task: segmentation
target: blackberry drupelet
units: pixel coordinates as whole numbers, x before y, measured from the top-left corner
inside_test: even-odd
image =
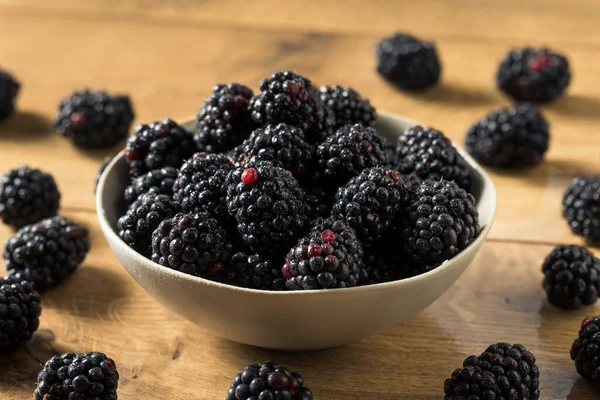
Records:
[[[264,79],[260,84],[260,93],[251,99],[251,117],[260,126],[271,124],[284,123],[301,128],[309,142],[321,141],[330,134],[335,124],[335,117],[333,111],[323,103],[318,94],[317,89],[313,87],[310,80],[302,76],[289,71],[274,72],[271,77]]]
[[[229,213],[234,216],[238,224],[238,231],[242,235],[244,242],[250,246],[253,251],[261,251],[273,254],[288,246],[309,229],[309,207],[304,194],[297,181],[290,172],[268,161],[249,162],[245,167],[234,169],[226,178],[227,194],[226,202]]]
[[[363,248],[354,230],[344,222],[340,220],[325,219],[316,221],[308,235],[300,239],[296,245],[289,250],[282,271],[283,276],[286,280],[287,288],[291,290],[306,290],[354,287],[368,274],[362,261],[363,255]]]
[[[433,42],[422,41],[412,36],[400,33],[397,33],[389,37],[383,39],[376,47],[376,53],[378,61],[377,70],[385,79],[403,89],[423,89],[437,83],[440,76],[441,67],[436,48]]]
[[[453,257],[469,245],[479,233],[478,216],[474,197],[453,182],[424,180],[420,185],[410,202],[402,228],[402,235],[406,252],[414,261],[422,265],[425,271],[435,268],[445,261]]]
[[[350,180],[343,186],[338,189],[332,211],[332,216],[338,219],[345,220],[351,227],[355,229],[358,237],[366,248],[382,247],[392,242],[395,237],[396,228],[399,224],[401,217],[408,205],[409,197],[409,190],[402,180],[400,174],[396,171],[379,168],[370,168],[364,170],[358,175]]]
[[[501,62],[497,75],[497,86],[516,101],[547,102],[560,96],[570,84],[571,74],[568,59],[562,55],[545,48],[536,49],[528,47],[510,51]]]
[[[564,194],[562,204],[562,213],[574,234],[584,237],[588,243],[595,244],[600,243],[600,177],[596,176],[581,176],[573,179]]]
[[[39,323],[39,317],[41,313],[40,296],[30,285],[28,282],[15,279],[11,277],[0,278],[0,353],[14,350],[27,341],[31,339],[34,332],[38,329]]]
[[[230,171],[234,170],[233,163],[226,156],[219,154],[211,154],[202,152],[196,154],[190,159],[184,163],[180,170],[174,185],[175,199],[181,203],[184,212],[204,212],[210,214],[214,217],[223,221],[227,218],[228,214],[227,208],[225,200],[226,194],[226,190],[225,181]]]
[[[600,355],[600,323],[600,316],[583,318],[579,332],[578,338],[574,340],[570,350],[570,357],[575,363],[577,371],[581,376],[593,382],[596,386],[600,386],[600,365],[598,362]]]
[[[117,224],[119,230],[118,235],[125,243],[144,256],[148,258],[151,256],[152,234],[162,221],[173,216],[181,211],[181,204],[171,200],[171,197],[161,194],[147,193],[140,196],[129,208],[125,215],[120,217]]]
[[[327,191],[335,190],[346,183],[351,178],[359,174],[363,169],[386,165],[387,157],[384,151],[385,139],[379,135],[375,129],[356,124],[342,127],[318,146],[316,152],[316,163],[315,180]]]
[[[111,95],[104,91],[97,91],[86,89],[79,89],[66,98],[62,99],[59,105],[59,112],[54,122],[54,126],[59,134],[69,139],[76,145],[83,148],[102,148],[111,147],[124,140],[128,135],[134,116],[131,102],[128,95]]]
[[[207,98],[197,114],[197,126],[198,130],[194,136],[197,145],[200,150],[211,153],[220,153],[231,149],[242,142],[256,126],[251,118],[250,109],[250,101],[253,96],[252,89],[237,83],[228,84],[219,84],[213,87],[213,93]]]
[[[160,169],[150,171],[143,175],[133,180],[124,192],[124,196],[127,206],[131,204],[141,196],[148,193],[168,195],[169,197],[173,197],[173,187],[178,175],[177,169],[173,167],[165,167]]]
[[[60,216],[55,216],[24,227],[6,242],[3,255],[6,261],[6,266],[8,273],[18,279],[31,282],[36,290],[41,291],[58,285],[74,272],[85,257],[90,248],[87,229],[83,226]]]
[[[406,130],[398,139],[396,154],[396,168],[404,175],[414,174],[422,180],[429,179],[437,181],[442,179],[455,182],[464,189],[468,190],[472,176],[472,169],[442,132],[429,127],[415,126]]]
[[[104,354],[99,352],[89,352],[84,354],[68,353],[54,356],[47,361],[38,376],[37,386],[34,393],[34,400],[118,400],[117,392],[119,377],[115,362]]]
[[[106,168],[114,158],[114,155],[112,155],[104,158],[104,159],[100,165],[96,176],[94,189],[94,193],[96,193],[97,187],[101,176],[105,170]]]
[[[524,103],[508,108],[501,108],[490,113],[469,128],[465,141],[467,151],[482,164],[494,167],[521,167],[535,165],[542,161],[549,146],[549,125],[543,115],[530,104]]]
[[[149,171],[166,167],[172,167],[179,168],[187,158],[191,157],[197,150],[192,134],[188,132],[181,126],[176,123],[172,120],[167,118],[161,122],[154,122],[150,124],[142,124],[135,127],[132,136],[129,137],[126,147],[126,159],[130,167],[130,176],[135,178],[141,176]]]
[[[322,189],[318,188],[308,188],[305,194],[305,198],[310,208],[309,216],[311,221],[321,217],[324,218],[329,217],[330,215],[333,203],[333,199],[331,195]]]
[[[590,305],[596,302],[600,288],[600,261],[589,251],[583,247],[574,245],[559,245],[547,256],[542,266],[542,271],[544,275],[543,285],[549,302],[558,307],[566,309],[578,309],[585,305]]]
[[[164,220],[152,234],[152,261],[169,268],[188,274],[204,278],[215,280],[221,279],[225,271],[225,261],[230,257],[231,247],[227,241],[226,232],[217,220],[204,213],[187,214],[179,213],[172,218]]]
[[[256,253],[250,254],[243,252],[239,252],[232,255],[228,268],[225,282],[232,285],[254,289],[269,290],[286,290],[285,281],[282,276],[280,264],[274,265],[272,261]]]
[[[267,361],[260,364],[253,364],[246,366],[243,372],[236,375],[228,391],[226,400],[313,400],[312,390],[304,386],[304,379],[299,373],[289,371],[289,369],[272,361]]]
[[[376,116],[376,110],[370,103],[368,99],[363,98],[360,94],[350,87],[346,87],[335,85],[330,86],[321,86],[319,90],[321,100],[329,107],[333,110],[336,120],[335,128],[337,129],[345,125],[361,124],[364,126],[370,126],[374,123]]]
[[[295,178],[300,179],[306,178],[311,172],[314,155],[314,147],[310,144],[306,142],[304,134],[299,128],[284,124],[268,125],[253,131],[249,138],[247,139],[236,149],[237,157],[236,161],[239,166],[244,166],[249,159],[270,161],[290,171]]]
[[[20,88],[20,84],[14,79],[12,75],[4,71],[0,70],[0,121],[6,119],[14,113],[15,107],[14,103],[17,96]]]

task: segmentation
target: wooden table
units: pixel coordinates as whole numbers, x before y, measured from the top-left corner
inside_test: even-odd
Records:
[[[117,361],[121,374],[120,399],[223,399],[233,375],[248,363],[274,358],[302,372],[318,399],[442,399],[444,379],[470,354],[482,352],[489,342],[504,341],[524,344],[538,356],[543,399],[591,399],[600,394],[578,376],[567,352],[583,317],[598,311],[594,306],[575,312],[564,312],[547,305],[541,285],[540,264],[555,243],[579,243],[560,216],[561,194],[573,175],[599,171],[600,115],[600,35],[596,34],[600,13],[598,0],[503,0],[408,0],[402,1],[252,0],[134,0],[56,1],[0,0],[0,66],[13,72],[22,83],[18,115],[0,127],[0,167],[2,171],[26,163],[53,173],[63,194],[61,213],[90,227],[93,249],[78,272],[62,286],[44,294],[41,327],[25,350],[0,357],[0,399],[28,399],[34,389],[40,361],[64,351],[103,350]],[[194,114],[215,82],[238,81],[256,87],[259,80],[277,69],[294,69],[320,83],[352,85],[379,108],[403,114],[442,130],[461,144],[467,127],[490,110],[510,103],[495,88],[494,79],[498,61],[511,46],[550,45],[568,55],[575,75],[567,96],[543,108],[551,124],[552,143],[543,166],[512,173],[492,173],[500,197],[497,221],[479,256],[465,275],[434,305],[414,319],[360,343],[327,351],[301,354],[275,353],[222,340],[162,308],[135,283],[114,258],[97,224],[92,190],[98,163],[108,152],[83,153],[52,132],[50,127],[59,99],[80,85],[132,94],[139,123],[169,117],[180,119]],[[443,62],[443,84],[423,94],[398,93],[374,72],[373,43],[398,28],[437,41]],[[0,241],[4,242],[13,232],[1,226]]]

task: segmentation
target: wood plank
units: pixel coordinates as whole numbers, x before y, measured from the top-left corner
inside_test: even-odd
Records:
[[[60,287],[44,293],[41,327],[27,347],[0,359],[4,370],[0,376],[0,399],[26,399],[33,392],[40,367],[36,359],[43,362],[54,353],[97,350],[105,352],[115,358],[121,374],[119,397],[125,399],[167,399],[180,400],[224,398],[232,377],[248,363],[274,358],[303,373],[317,399],[337,399],[358,398],[366,400],[437,399],[442,397],[444,380],[470,354],[483,351],[488,344],[499,341],[520,342],[536,354],[541,372],[542,399],[590,399],[594,389],[580,380],[567,353],[583,316],[597,312],[597,306],[571,313],[561,312],[547,305],[541,287],[540,265],[551,246],[493,243],[487,242],[474,263],[457,283],[429,309],[410,321],[356,344],[316,353],[280,353],[238,345],[216,337],[164,309],[141,289],[117,262],[104,239],[93,214],[79,212],[66,215],[86,225],[91,229],[92,250],[82,267]],[[4,242],[11,233],[4,226],[0,230],[0,243]]]

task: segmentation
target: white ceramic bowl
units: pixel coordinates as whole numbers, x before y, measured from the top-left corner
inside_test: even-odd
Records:
[[[115,255],[130,274],[149,294],[166,307],[218,335],[239,343],[280,350],[312,350],[328,348],[353,342],[387,329],[412,317],[424,310],[443,294],[463,273],[475,257],[490,229],[496,211],[496,192],[491,180],[469,155],[461,151],[463,156],[475,170],[473,191],[476,196],[482,232],[468,248],[433,271],[408,279],[369,286],[343,289],[282,292],[271,292],[232,287],[182,273],[156,264],[132,250],[115,234],[123,190],[128,183],[126,162],[122,151],[107,167],[100,180],[97,192],[97,211],[101,227]],[[418,123],[386,112],[379,112],[376,128],[387,138],[393,140],[407,128]],[[189,120],[185,127],[193,129],[194,122]]]

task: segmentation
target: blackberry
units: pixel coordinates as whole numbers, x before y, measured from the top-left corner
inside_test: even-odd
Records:
[[[150,171],[143,175],[137,178],[135,178],[125,190],[124,195],[125,200],[128,205],[132,204],[137,199],[141,196],[148,193],[168,195],[169,197],[173,197],[173,187],[178,174],[177,168],[172,167],[166,167],[159,169]]]
[[[228,84],[219,84],[213,87],[213,93],[207,98],[197,114],[197,126],[198,130],[194,137],[199,150],[211,153],[220,153],[231,149],[243,141],[256,126],[250,116],[250,101],[253,96],[252,89],[237,83]]]
[[[357,124],[342,127],[318,146],[316,152],[316,164],[315,179],[326,189],[336,189],[344,184],[351,178],[357,175],[364,169],[386,164],[387,157],[384,151],[385,139],[379,135],[375,129]]]
[[[14,103],[20,88],[20,84],[14,79],[12,75],[4,71],[0,70],[0,121],[6,119],[14,113],[15,108]]]
[[[438,181],[442,179],[455,182],[461,187],[465,189],[469,188],[472,176],[472,169],[442,132],[429,127],[415,126],[406,130],[398,139],[396,154],[396,168],[404,175],[414,174],[422,180],[427,179]]]
[[[462,368],[457,369],[452,373],[451,378],[447,379],[444,384],[444,400],[499,400],[503,397],[498,397],[496,387],[495,375],[489,371],[485,371],[472,365],[467,365]]]
[[[141,176],[149,171],[166,167],[172,167],[179,168],[187,158],[191,157],[197,150],[192,134],[188,132],[181,126],[176,123],[172,120],[167,118],[161,122],[154,122],[150,124],[142,124],[135,127],[132,136],[129,137],[126,147],[126,159],[130,167],[130,175],[135,178]]]
[[[412,36],[400,33],[397,33],[389,37],[384,38],[376,47],[376,55],[378,60],[377,69],[380,75],[390,82],[402,89],[423,89],[437,83],[439,79],[441,67],[436,48],[434,43],[420,40]]]
[[[274,265],[272,261],[256,253],[250,254],[243,252],[239,252],[232,255],[228,268],[227,277],[225,282],[237,286],[254,289],[267,290],[286,290],[285,281],[282,276],[280,265]]]
[[[291,400],[312,400],[313,396],[312,391],[304,386],[304,379],[298,372],[290,372],[287,368],[272,361],[267,361],[260,364],[253,364],[246,366],[243,372],[236,375],[228,391],[226,400]]]
[[[104,91],[97,91],[86,89],[79,89],[66,98],[62,99],[59,105],[59,112],[54,122],[54,126],[59,134],[69,139],[76,145],[83,148],[102,148],[111,147],[124,140],[128,135],[134,116],[131,102],[129,96],[123,95],[111,95]]]
[[[119,236],[125,243],[144,256],[150,258],[151,254],[152,234],[162,221],[173,216],[181,211],[181,207],[179,203],[172,201],[170,197],[162,194],[146,193],[137,199],[129,208],[125,215],[120,217],[117,224],[119,231]]]
[[[175,197],[182,205],[183,212],[203,212],[208,213],[219,219],[224,220],[228,215],[225,199],[226,195],[226,187],[224,184],[228,174],[233,168],[233,164],[226,156],[219,154],[197,153],[182,166],[174,184]]]
[[[117,392],[119,376],[115,362],[104,354],[99,352],[90,352],[82,354],[65,353],[60,356],[56,355],[50,358],[45,364],[38,376],[37,386],[34,393],[34,400],[118,400]]]
[[[39,317],[41,313],[40,296],[36,291],[32,289],[29,283],[25,281],[20,281],[10,277],[0,278],[0,352],[11,351],[31,339],[34,332],[38,329],[39,323]]]
[[[335,117],[333,111],[323,103],[309,79],[289,71],[274,72],[271,77],[263,80],[260,84],[260,93],[251,99],[251,117],[260,126],[271,124],[284,123],[301,128],[309,142],[321,141],[330,134],[335,124]]]
[[[399,253],[394,252],[396,249],[388,251],[382,251],[381,249],[371,250],[366,249],[363,258],[363,263],[366,267],[365,269],[368,273],[361,277],[360,285],[366,285],[382,283],[393,281],[401,278],[408,277],[403,275],[404,269],[404,261]]]
[[[337,129],[345,125],[361,124],[364,126],[371,126],[374,122],[376,118],[376,110],[370,103],[368,99],[363,98],[360,94],[350,87],[346,87],[335,85],[330,86],[321,86],[319,90],[321,100],[329,107],[333,110],[336,119],[335,128]]]
[[[333,199],[331,195],[322,189],[318,188],[308,188],[305,195],[305,198],[309,206],[310,210],[309,214],[310,220],[314,220],[320,217],[325,218],[330,215],[333,203]]]
[[[401,216],[408,205],[409,195],[408,188],[401,179],[400,174],[396,171],[379,168],[370,168],[364,170],[345,185],[338,189],[332,211],[332,216],[346,221],[350,226],[356,230],[357,235],[366,247],[382,246],[393,241],[395,229],[399,224]]]
[[[187,214],[179,213],[173,217],[164,220],[152,234],[152,261],[169,268],[191,275],[216,280],[221,278],[225,270],[225,262],[230,256],[230,246],[226,238],[226,232],[217,220],[204,213]]]
[[[60,194],[52,176],[37,169],[32,169],[27,166],[22,166],[17,169],[10,170],[5,175],[0,178],[0,217],[5,224],[10,225],[17,229],[29,224],[42,220],[42,219],[56,215],[60,201]]]
[[[55,216],[24,227],[6,242],[3,255],[6,261],[6,266],[8,273],[18,279],[31,282],[39,292],[58,285],[74,272],[85,257],[90,248],[88,236],[88,231],[84,226],[60,216]]]
[[[265,252],[272,253],[286,247],[307,230],[309,220],[308,215],[309,207],[304,194],[297,181],[288,171],[268,161],[255,161],[248,164],[244,167],[233,170],[226,179],[227,193],[226,203],[229,213],[234,216],[238,224],[238,230],[244,240],[254,251],[261,250]]]
[[[578,309],[585,305],[590,305],[596,302],[600,288],[600,261],[589,251],[583,247],[572,245],[559,245],[547,256],[542,266],[542,271],[544,275],[543,286],[547,294],[548,301],[558,307],[568,309]]]
[[[600,354],[600,323],[600,316],[585,317],[581,324],[581,328],[579,331],[578,338],[574,340],[570,350],[570,357],[575,363],[577,371],[581,376],[593,382],[596,386],[600,386],[600,366],[598,362],[598,358]]]
[[[114,155],[110,155],[112,156],[107,156],[102,162],[99,167],[98,172],[96,176],[94,189],[94,193],[96,192],[99,181],[101,176],[107,167],[114,158]]]
[[[588,243],[595,244],[600,243],[600,177],[596,176],[581,176],[573,179],[564,194],[562,204],[562,213],[574,234],[584,237]]]
[[[547,102],[559,97],[569,85],[571,78],[571,74],[568,59],[562,55],[545,48],[534,49],[529,47],[509,51],[500,64],[496,79],[498,87],[512,98],[518,101]]]
[[[362,263],[363,253],[362,244],[358,239],[354,230],[344,222],[340,220],[336,221],[327,219],[316,221],[308,235],[300,239],[296,245],[289,250],[282,271],[288,290],[308,290],[353,287],[358,285],[359,281],[368,273]]]
[[[482,164],[494,167],[521,167],[535,165],[542,161],[549,145],[549,127],[548,123],[541,113],[530,104],[524,103],[508,108],[501,108],[490,113],[469,128],[465,141],[467,151]]]
[[[453,257],[469,245],[479,233],[478,216],[474,197],[453,182],[427,180],[422,182],[411,200],[402,228],[402,235],[407,254],[427,270],[437,267],[443,262]]]
[[[253,132],[248,139],[243,142],[236,150],[238,155],[236,160],[238,165],[244,166],[247,160],[252,159],[270,161],[288,170],[298,179],[305,178],[311,172],[314,153],[314,149],[312,145],[306,142],[303,132],[298,128],[284,124],[268,125]]]

